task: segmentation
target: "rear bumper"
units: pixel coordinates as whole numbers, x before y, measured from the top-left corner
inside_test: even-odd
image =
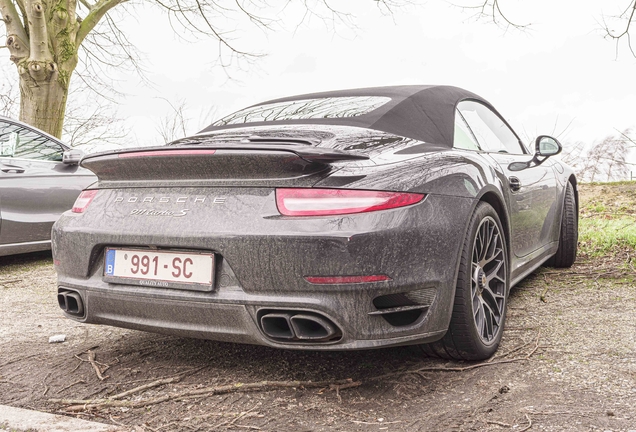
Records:
[[[76,288],[83,300],[86,313],[84,317],[80,318],[66,314],[69,318],[88,323],[107,325],[164,334],[237,343],[256,344],[289,349],[331,350],[364,349],[395,345],[422,343],[436,340],[442,337],[446,331],[445,325],[440,329],[426,330],[437,326],[431,324],[426,313],[411,326],[401,327],[399,332],[378,316],[361,317],[356,320],[367,321],[365,329],[358,328],[343,320],[342,316],[335,316],[316,299],[307,299],[303,301],[275,298],[259,298],[252,301],[244,299],[242,304],[204,301],[191,299],[157,298],[150,293],[141,293],[137,287],[127,287],[117,291]],[[272,339],[265,335],[257,317],[260,310],[305,313],[326,318],[333,323],[343,336],[331,342],[298,341],[289,342]],[[67,286],[60,286],[64,291]]]
[[[330,350],[359,349],[429,342],[442,338],[450,321],[459,254],[474,201],[470,199],[429,195],[422,203],[406,208],[352,216],[321,218],[272,218],[266,209],[250,223],[236,222],[243,228],[234,232],[223,227],[204,230],[201,223],[187,228],[181,226],[147,226],[143,235],[136,226],[116,225],[107,218],[95,229],[89,229],[83,219],[66,213],[53,228],[53,247],[59,287],[77,292],[83,301],[83,315],[67,317],[83,322],[108,325],[182,336],[295,349]],[[108,283],[103,281],[103,251],[106,246],[138,246],[208,250],[217,253],[216,288],[212,293]],[[261,324],[262,313],[276,312],[320,316],[337,327],[338,337],[327,341],[279,340],[266,335]],[[426,298],[419,304],[419,315],[414,312],[392,320],[382,313],[386,304],[377,298],[394,299],[391,294],[424,293]],[[305,276],[363,275],[386,274],[392,280],[372,283],[328,285],[314,285],[304,280]],[[166,223],[158,220],[149,220],[149,224]]]

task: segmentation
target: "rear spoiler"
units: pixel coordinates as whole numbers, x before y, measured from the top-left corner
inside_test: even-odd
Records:
[[[342,150],[320,147],[316,147],[302,143],[296,140],[289,140],[284,143],[271,143],[271,141],[255,141],[260,144],[249,144],[254,141],[253,137],[250,142],[207,144],[204,146],[171,146],[151,147],[119,150],[108,152],[97,153],[85,156],[82,160],[82,166],[87,167],[83,164],[93,158],[117,155],[128,155],[119,157],[133,157],[132,154],[142,156],[146,153],[149,156],[161,156],[160,152],[167,151],[166,156],[170,156],[171,151],[176,150],[192,151],[201,150],[238,150],[246,152],[254,152],[255,157],[260,152],[282,151],[293,153],[299,157],[309,162],[328,164],[333,162],[363,160],[369,160],[368,156],[356,153],[346,152]]]
[[[316,147],[300,143],[278,144],[253,144],[238,142],[200,145],[194,146],[167,146],[129,149],[88,155],[83,158],[80,165],[96,174],[100,181],[184,181],[203,180],[266,181],[292,179],[310,176],[329,169],[331,163],[366,160],[368,156],[327,148]]]

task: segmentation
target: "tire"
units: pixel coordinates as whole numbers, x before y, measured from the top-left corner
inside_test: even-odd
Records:
[[[504,328],[509,286],[509,267],[505,235],[497,213],[488,203],[480,202],[472,215],[462,250],[451,319],[447,333],[441,340],[422,347],[426,354],[448,359],[463,360],[481,360],[489,358],[497,351]]]
[[[564,196],[563,211],[561,221],[559,240],[559,245],[555,255],[546,261],[546,266],[561,268],[567,268],[572,266],[576,260],[578,241],[578,215],[574,191],[572,184],[568,181]]]

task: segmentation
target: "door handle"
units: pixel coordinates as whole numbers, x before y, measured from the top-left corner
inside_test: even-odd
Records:
[[[25,169],[16,167],[13,167],[9,168],[2,168],[1,171],[7,173],[13,171],[16,173],[24,173],[25,171]]]
[[[512,176],[510,177],[509,178],[509,186],[512,191],[516,191],[520,190],[522,186],[520,181],[519,178]]]

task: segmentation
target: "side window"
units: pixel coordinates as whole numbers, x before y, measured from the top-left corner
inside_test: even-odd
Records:
[[[24,127],[7,123],[0,122],[0,156],[39,160],[56,161],[62,161],[63,149],[60,145],[49,139],[45,136]]]
[[[459,110],[456,110],[455,114],[454,131],[454,135],[453,146],[457,148],[469,150],[473,150],[477,151],[481,150],[473,134]]]
[[[477,102],[471,101],[463,101],[458,104],[458,109],[469,126],[480,145],[484,151],[493,152],[501,152],[515,154],[525,154],[517,137],[507,125],[493,112],[485,106]]]
[[[18,139],[18,135],[16,131],[16,127],[8,123],[0,121],[0,156],[9,157],[13,157]]]

